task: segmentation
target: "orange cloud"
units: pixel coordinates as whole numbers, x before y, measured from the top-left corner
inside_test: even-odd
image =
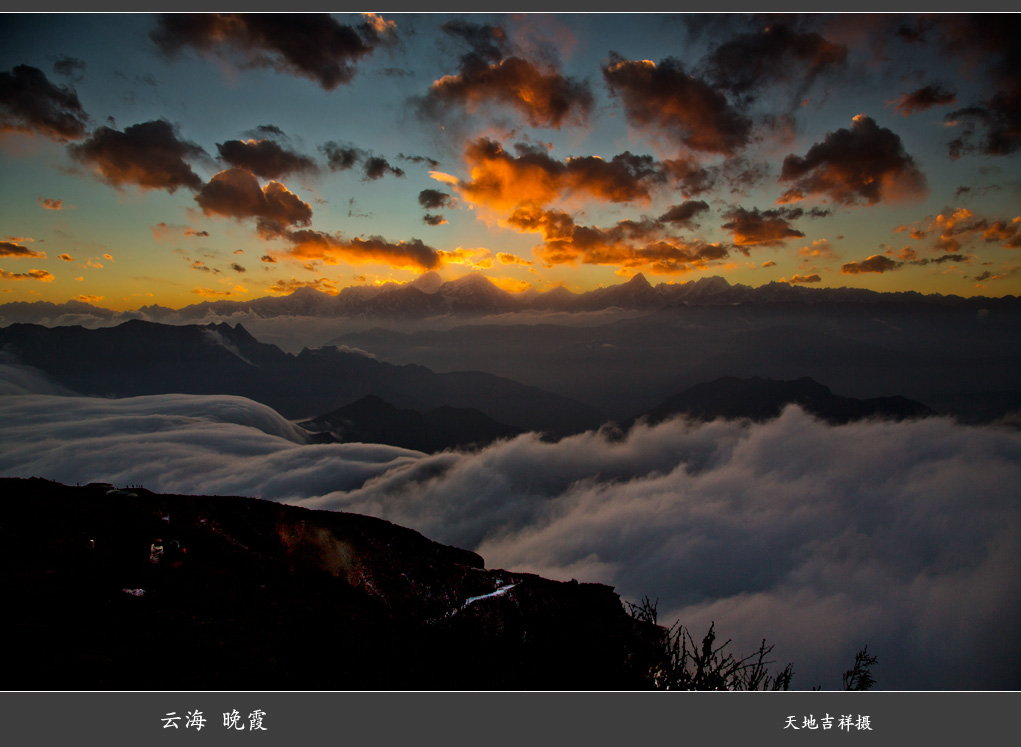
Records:
[[[794,274],[791,279],[781,278],[780,282],[786,282],[790,284],[808,284],[821,282],[821,278],[818,274],[804,275]]]
[[[655,221],[622,221],[605,230],[595,226],[578,226],[568,214],[558,210],[544,211],[535,205],[519,208],[506,221],[522,231],[541,233],[545,242],[536,248],[536,253],[547,267],[563,264],[609,265],[624,268],[647,268],[656,274],[677,274],[705,268],[709,262],[719,260],[729,255],[727,249],[721,245],[702,242],[686,242],[665,234],[662,224]]]
[[[0,279],[9,280],[37,280],[41,282],[52,282],[55,278],[52,274],[45,270],[31,269],[26,273],[13,273],[0,269]]]
[[[441,256],[436,250],[417,239],[406,242],[391,243],[378,236],[371,236],[366,239],[356,238],[346,239],[312,230],[287,232],[287,238],[295,244],[287,251],[290,257],[304,261],[320,260],[329,265],[350,262],[358,263],[379,262],[388,264],[395,268],[422,269],[434,269],[441,264]]]
[[[200,287],[192,288],[192,293],[209,298],[224,297],[228,297],[235,295],[234,292],[225,290],[224,291]]]
[[[87,303],[96,303],[100,301],[104,300],[105,297],[100,295],[91,295],[81,294],[77,296],[77,300]]]
[[[475,267],[488,268],[492,266],[492,251],[483,248],[471,249],[466,249],[459,247],[452,251],[439,250],[438,254],[442,264],[470,265]]]
[[[458,74],[444,76],[434,82],[422,104],[423,112],[435,117],[441,114],[441,110],[454,105],[464,106],[471,113],[480,105],[491,101],[511,106],[533,127],[548,127],[558,129],[567,121],[581,123],[586,120],[593,104],[593,99],[587,85],[568,78],[551,67],[542,68],[534,63],[519,57],[511,57],[489,64],[472,56]]]
[[[999,241],[1007,248],[1021,248],[1021,217],[1015,217],[1009,224],[1002,220],[997,221],[983,231],[983,239],[988,242]]]
[[[514,254],[504,253],[497,253],[497,259],[503,264],[509,264],[527,266],[532,266],[533,262],[524,259]]]
[[[61,253],[63,254],[58,255],[58,259],[60,259],[64,261],[69,261],[67,262],[73,261],[73,257],[66,253]]]
[[[45,259],[47,254],[35,251],[19,244],[8,241],[0,241],[0,257],[17,258],[30,258]]]
[[[492,277],[488,279],[500,289],[512,293],[519,293],[528,290],[532,285],[527,281],[503,277]]]
[[[267,288],[267,292],[278,294],[291,294],[296,290],[303,287],[309,287],[331,295],[335,295],[339,292],[334,282],[326,278],[319,278],[309,281],[300,281],[291,276],[291,280],[278,280],[271,286]]]
[[[808,259],[837,259],[838,256],[826,239],[820,239],[812,242],[811,246],[801,247],[798,251],[799,255]]]
[[[50,210],[59,210],[63,209],[63,203],[61,199],[43,198],[39,196],[38,201],[39,205],[45,209]]]
[[[646,203],[651,199],[650,186],[663,180],[662,171],[651,156],[636,156],[628,152],[615,156],[608,161],[592,156],[556,160],[537,147],[519,143],[515,146],[516,156],[506,152],[500,144],[484,137],[467,146],[465,160],[471,171],[471,181],[458,183],[458,189],[466,200],[505,212],[525,203],[545,206],[563,197],[585,197],[613,203],[639,202]]]

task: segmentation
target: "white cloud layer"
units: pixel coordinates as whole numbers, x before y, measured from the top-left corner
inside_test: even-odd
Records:
[[[490,566],[612,584],[625,598],[658,597],[662,623],[678,618],[700,636],[714,619],[718,634],[734,639],[736,652],[749,652],[765,637],[776,646],[777,663],[795,662],[795,686],[835,688],[862,644],[880,658],[874,672],[881,688],[940,689],[1021,687],[1021,654],[1015,642],[1021,619],[1021,433],[1003,428],[961,426],[947,419],[828,426],[791,407],[774,422],[750,426],[721,421],[695,426],[679,421],[635,429],[622,441],[591,432],[548,444],[529,434],[471,453],[423,454],[382,445],[303,445],[302,432],[265,406],[238,397],[174,395],[113,400],[20,393],[0,397],[0,475],[46,477],[68,483],[102,480],[167,492],[250,495],[314,507],[371,514],[417,529],[433,539],[478,550]],[[22,368],[17,391],[31,390]]]

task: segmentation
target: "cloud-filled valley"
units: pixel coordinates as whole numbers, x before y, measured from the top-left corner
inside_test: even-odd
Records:
[[[662,621],[678,618],[697,633],[711,621],[742,650],[755,648],[762,636],[775,643],[778,658],[795,663],[795,687],[832,686],[861,644],[880,657],[880,687],[894,689],[1017,688],[1020,659],[1012,641],[1017,628],[1021,535],[1016,487],[1021,477],[1021,433],[1004,427],[960,425],[947,418],[827,426],[791,406],[776,420],[752,425],[720,420],[699,425],[680,420],[637,426],[627,435],[593,431],[551,442],[529,433],[476,451],[424,454],[388,446],[360,444],[305,445],[302,432],[268,407],[236,396],[165,395],[119,399],[54,396],[52,386],[23,367],[3,365],[0,473],[11,476],[40,476],[73,484],[92,480],[144,485],[154,491],[254,496],[312,507],[372,514],[415,529],[434,539],[479,551],[491,567],[612,584],[625,599],[658,598]]]

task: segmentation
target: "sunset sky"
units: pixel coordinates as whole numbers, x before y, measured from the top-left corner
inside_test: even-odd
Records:
[[[726,15],[485,15],[189,16],[191,15],[0,15],[0,302],[83,300],[118,310],[154,303],[175,308],[214,297],[241,300],[289,293],[304,284],[332,293],[350,285],[408,281],[431,269],[448,279],[479,271],[507,290],[594,289],[643,273],[651,283],[688,281],[711,275],[754,286],[781,280],[811,285],[997,296],[1021,294],[1021,51],[1018,16]]]

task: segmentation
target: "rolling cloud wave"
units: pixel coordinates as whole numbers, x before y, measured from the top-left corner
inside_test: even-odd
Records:
[[[695,426],[680,420],[633,428],[626,438],[592,432],[550,443],[528,434],[470,453],[423,454],[387,446],[358,444],[302,445],[302,434],[268,407],[237,397],[174,395],[113,400],[31,394],[24,368],[16,370],[18,387],[0,399],[0,475],[139,484],[164,492],[250,495],[318,508],[371,514],[417,529],[433,539],[478,550],[490,566],[612,584],[625,599],[658,598],[662,623],[680,619],[698,635],[712,620],[738,651],[754,650],[763,636],[776,645],[778,663],[795,662],[795,687],[839,687],[839,675],[864,643],[880,658],[875,673],[882,689],[1017,689],[1021,658],[1012,640],[1020,622],[1021,512],[1016,487],[1021,479],[1021,434],[1007,429],[963,426],[947,419],[826,426],[792,406],[770,423],[750,425],[725,420]]]

